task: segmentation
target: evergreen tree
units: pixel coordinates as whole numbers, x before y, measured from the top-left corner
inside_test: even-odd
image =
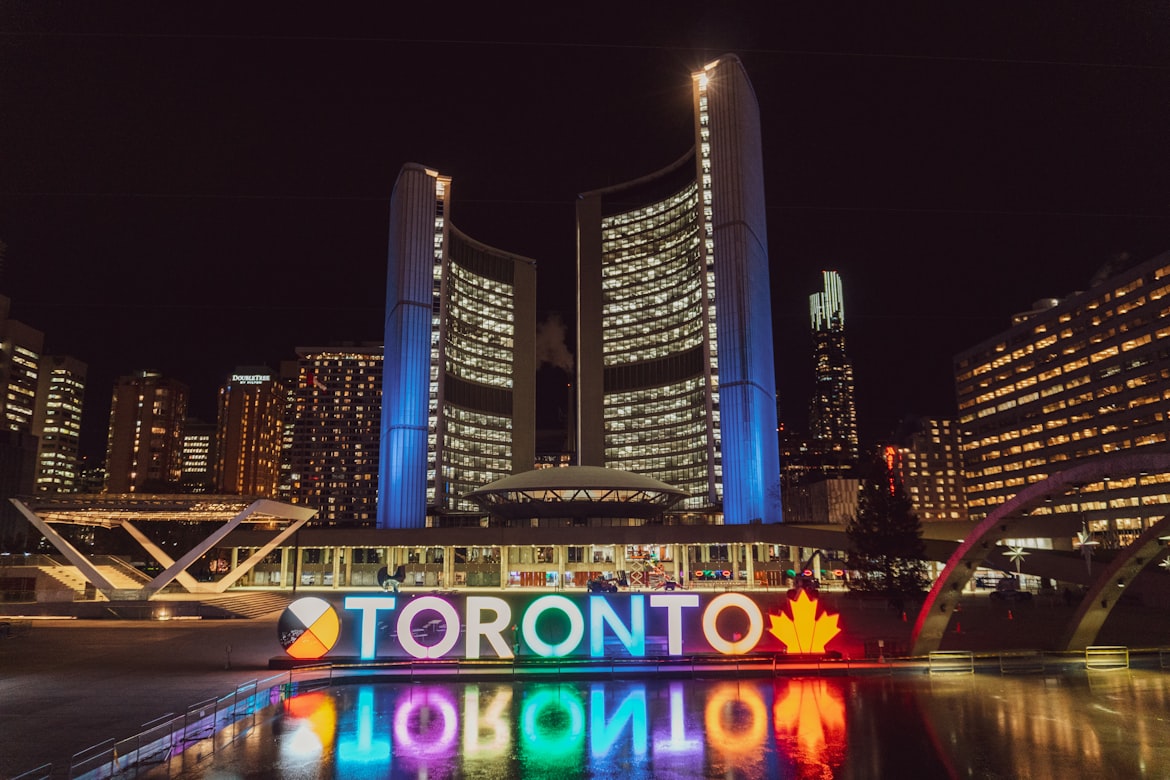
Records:
[[[874,457],[868,465],[861,484],[858,511],[846,529],[849,542],[848,567],[858,573],[849,582],[850,589],[885,594],[893,600],[920,594],[928,585],[921,524],[899,479],[888,470],[883,460]]]

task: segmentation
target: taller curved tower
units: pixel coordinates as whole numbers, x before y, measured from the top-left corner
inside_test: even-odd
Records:
[[[516,472],[531,470],[535,457],[535,262],[489,247],[464,235],[450,223],[451,178],[412,163],[401,170],[391,200],[387,284],[377,527],[382,528],[422,528],[427,516],[479,511],[477,505],[462,498],[468,491]]]
[[[693,75],[694,147],[671,166],[621,185],[580,195],[578,202],[577,426],[579,464],[617,468],[650,476],[688,492],[681,509],[727,523],[781,522],[775,379],[759,114],[754,93],[738,57],[724,56]]]

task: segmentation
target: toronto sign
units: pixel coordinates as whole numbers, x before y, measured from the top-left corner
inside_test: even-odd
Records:
[[[667,592],[662,593],[572,594],[381,594],[357,593],[304,597],[292,602],[279,619],[279,640],[288,655],[296,660],[353,659],[364,661],[403,659],[468,659],[650,657],[705,655],[741,656],[751,653],[825,654],[827,643],[840,633],[836,615],[819,610],[816,599],[800,589],[794,598],[774,594]]]

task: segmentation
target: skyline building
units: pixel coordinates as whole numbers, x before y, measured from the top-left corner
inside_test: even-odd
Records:
[[[184,423],[181,450],[181,484],[183,493],[214,493],[215,485],[216,441],[217,425],[195,418],[187,418]]]
[[[810,295],[810,315],[814,352],[814,385],[809,414],[810,437],[826,468],[843,465],[848,467],[856,464],[860,455],[855,402],[853,368],[845,350],[845,311],[842,280],[837,271],[824,270],[822,291]]]
[[[451,178],[416,164],[406,164],[398,175],[391,200],[387,279],[380,479],[383,487],[378,501],[378,528],[422,528],[428,518],[480,512],[478,505],[463,496],[487,483],[534,467],[535,458],[535,318],[536,272],[533,260],[486,246],[460,232],[451,221]]]
[[[11,302],[8,297],[0,295],[0,388],[4,389],[0,404],[5,429],[26,433],[31,432],[38,386],[39,366],[43,352],[44,333],[39,330],[9,317]]]
[[[883,453],[888,468],[902,483],[910,500],[914,511],[922,522],[943,521],[966,521],[968,517],[964,485],[961,438],[958,424],[950,420],[915,417],[902,420],[896,443],[884,446]]]
[[[38,437],[35,489],[39,493],[71,493],[80,490],[80,446],[82,414],[88,366],[83,362],[68,356],[46,356],[41,360],[31,432]]]
[[[728,55],[692,74],[694,146],[673,164],[635,180],[578,196],[577,426],[578,465],[607,467],[658,479],[687,493],[675,511],[729,524],[781,522],[775,379],[759,114],[754,91],[738,58]]]
[[[1016,315],[1008,329],[954,356],[955,387],[962,433],[967,501],[971,520],[982,520],[995,508],[1025,488],[1085,459],[1147,448],[1162,451],[1167,446],[1170,393],[1166,391],[1170,368],[1170,251],[1127,268],[1106,266],[1091,280],[1088,289],[1037,302],[1031,310]],[[1164,514],[1170,499],[1170,473],[1151,473],[1081,485],[1077,491],[1033,510],[1033,514],[1058,513],[1078,516],[1097,542],[1109,548],[1130,542]]]
[[[350,526],[370,525],[375,521],[378,493],[379,435],[382,401],[382,346],[299,347],[294,407],[296,423],[287,452],[289,461],[289,502],[319,509],[313,525]]]
[[[118,378],[113,391],[107,441],[106,474],[106,493],[154,492],[161,493],[172,492],[180,482],[182,471],[182,437],[188,402],[188,387],[184,382],[164,377],[154,370],[144,370]]]
[[[275,498],[280,478],[283,425],[287,401],[286,390],[279,377],[265,367],[252,368],[244,367],[236,370],[219,392],[215,454],[215,481],[218,492],[234,495],[244,495],[268,498]]]

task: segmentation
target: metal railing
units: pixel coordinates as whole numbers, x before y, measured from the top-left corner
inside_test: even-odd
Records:
[[[136,734],[121,740],[111,739],[75,753],[70,759],[67,777],[72,779],[96,780],[135,774],[150,767],[163,764],[196,749],[196,760],[229,745],[254,726],[257,712],[306,691],[332,684],[332,666],[293,669],[261,680],[246,681],[224,696],[205,700],[191,705],[180,715],[169,713],[143,725]],[[53,777],[53,764],[48,764],[19,776],[21,780]]]

